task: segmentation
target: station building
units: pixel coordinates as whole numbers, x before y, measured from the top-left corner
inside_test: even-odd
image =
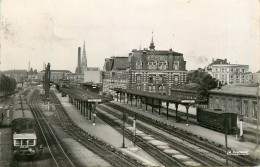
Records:
[[[172,49],[168,50],[155,50],[155,46],[152,38],[152,40],[148,49],[139,50],[135,49],[129,54],[129,60],[130,66],[128,79],[129,83],[127,88],[138,91],[151,92],[162,94],[171,95],[171,88],[186,83],[186,77],[187,73],[186,66],[186,60],[185,62],[182,53],[174,52]]]
[[[251,123],[256,124],[257,120],[257,89],[256,85],[244,86],[240,85],[227,85],[225,86],[224,86],[219,89],[213,89],[208,91],[209,93],[209,100],[208,105],[210,109],[221,109],[222,111],[238,113],[236,114],[243,116],[243,121]]]

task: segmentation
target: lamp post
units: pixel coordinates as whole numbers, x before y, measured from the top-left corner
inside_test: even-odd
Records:
[[[124,113],[123,112],[121,119],[122,117],[123,124],[123,128],[122,126],[123,130],[123,139],[122,148],[125,148],[125,123],[127,119],[127,115]]]

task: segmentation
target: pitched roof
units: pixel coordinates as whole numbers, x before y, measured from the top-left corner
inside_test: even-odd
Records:
[[[138,53],[145,53],[146,51],[147,54],[160,55],[167,55],[171,54],[176,55],[184,55],[181,53],[175,52],[171,50],[134,50],[131,52]]]
[[[191,92],[196,93],[200,87],[200,85],[196,83],[188,83],[190,84],[186,84],[175,87],[170,90],[176,91],[187,92]]]
[[[101,70],[97,67],[87,67],[87,71],[99,71]]]
[[[210,93],[217,94],[231,95],[240,96],[245,96],[256,97],[257,87],[244,86],[238,85],[225,85],[227,86],[222,86],[221,89],[217,89],[217,88],[209,90],[208,92]]]
[[[117,70],[124,70],[128,68],[129,68],[128,57],[114,57],[114,60],[112,69]]]
[[[51,70],[49,71],[54,72],[67,73],[73,73],[68,70]],[[39,73],[44,73],[46,71],[44,70],[43,70]]]

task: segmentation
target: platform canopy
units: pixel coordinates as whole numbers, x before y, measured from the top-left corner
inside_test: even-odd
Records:
[[[162,101],[173,103],[186,104],[186,103],[181,101],[185,100],[187,99],[180,99],[172,96],[159,94],[155,93],[139,91],[127,89],[115,88],[113,89],[111,89],[119,93],[122,92],[122,93],[126,93],[136,95],[142,97],[146,97],[148,98],[157,100]]]
[[[61,92],[65,93],[66,94],[74,99],[82,101],[91,102],[95,102],[102,103],[112,101],[113,99],[98,94],[90,91],[84,90],[78,90],[78,91],[73,89],[67,88],[61,88]]]

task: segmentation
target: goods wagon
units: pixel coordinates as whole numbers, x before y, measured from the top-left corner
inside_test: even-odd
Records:
[[[237,128],[237,114],[235,113],[222,111],[221,109],[211,109],[197,108],[197,122],[202,126],[204,126],[208,128],[223,132],[223,133],[225,132],[225,128],[227,128],[228,133],[231,134],[236,132]]]

